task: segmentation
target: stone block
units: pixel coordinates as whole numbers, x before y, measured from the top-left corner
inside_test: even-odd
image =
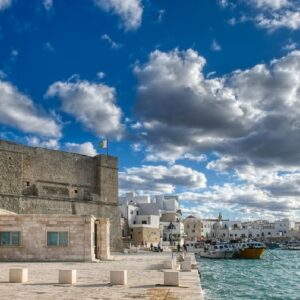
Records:
[[[127,270],[122,270],[124,271],[110,271],[110,283],[116,285],[126,285],[127,283]]]
[[[163,263],[164,269],[176,269],[176,262],[173,258],[173,260],[172,259],[164,261],[164,265]]]
[[[179,272],[177,271],[164,271],[164,285],[167,286],[179,286]]]
[[[184,271],[191,271],[191,267],[192,265],[190,261],[183,261],[181,264],[181,270]]]
[[[75,284],[76,282],[76,270],[59,270],[59,284]]]
[[[26,268],[16,268],[14,269],[10,269],[9,272],[9,282],[12,283],[23,283],[28,281],[28,269]]]
[[[192,257],[190,256],[185,256],[184,261],[190,261],[191,263]]]

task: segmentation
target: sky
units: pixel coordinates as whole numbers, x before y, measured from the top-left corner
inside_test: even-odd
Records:
[[[225,218],[249,220],[258,218],[271,220],[288,217],[293,220],[300,220],[300,0],[294,0],[77,0],[0,0],[0,138],[31,146],[74,152],[91,156],[107,152],[98,146],[101,139],[109,139],[109,154],[119,157],[119,194],[131,191],[141,194],[178,194],[184,215],[191,214],[205,218],[217,216],[220,211]]]

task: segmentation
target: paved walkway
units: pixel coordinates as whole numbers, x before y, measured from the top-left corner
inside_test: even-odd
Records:
[[[155,300],[166,299],[172,300],[179,299],[194,299],[203,300],[200,282],[197,270],[192,270],[192,272],[180,272],[180,287],[167,287],[163,286],[163,261],[171,257],[171,253],[158,253],[146,252],[125,255],[121,254],[114,255],[114,260],[95,263],[39,263],[0,263],[0,300],[13,299],[49,299],[53,300],[62,299],[147,299]],[[9,268],[24,267],[28,268],[29,276],[29,282],[22,284],[8,283]],[[68,285],[58,285],[58,269],[77,269],[77,282],[74,286]],[[128,269],[128,286],[111,286],[109,282],[109,270],[123,270]]]

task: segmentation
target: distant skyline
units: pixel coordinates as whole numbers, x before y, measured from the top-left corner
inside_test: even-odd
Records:
[[[220,211],[225,219],[277,219],[281,218],[300,219],[300,2],[295,0],[189,0],[87,0],[83,1],[59,0],[0,0],[0,138],[28,145],[81,153],[90,156],[107,152],[99,148],[99,142],[106,137],[109,141],[109,153],[119,158],[120,194],[130,191],[149,194],[179,194],[183,214],[196,214],[206,218],[217,216]]]

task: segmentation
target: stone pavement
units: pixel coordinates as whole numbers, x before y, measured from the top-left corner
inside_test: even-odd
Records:
[[[180,299],[195,299],[202,300],[203,296],[197,269],[190,272],[180,272],[180,287],[171,287],[163,286],[163,261],[171,258],[171,253],[163,253],[141,252],[143,253],[125,254],[114,254],[114,260],[89,263],[54,262],[48,263],[43,262],[29,263],[0,263],[0,300],[17,299],[47,299],[51,300],[62,299],[149,299],[154,300],[167,299],[171,300]],[[20,267],[28,268],[28,282],[23,284],[8,283],[9,268]],[[77,283],[74,285],[64,285],[58,284],[58,269],[77,269]],[[112,286],[109,282],[110,270],[124,270],[128,269],[128,284],[125,286]]]

